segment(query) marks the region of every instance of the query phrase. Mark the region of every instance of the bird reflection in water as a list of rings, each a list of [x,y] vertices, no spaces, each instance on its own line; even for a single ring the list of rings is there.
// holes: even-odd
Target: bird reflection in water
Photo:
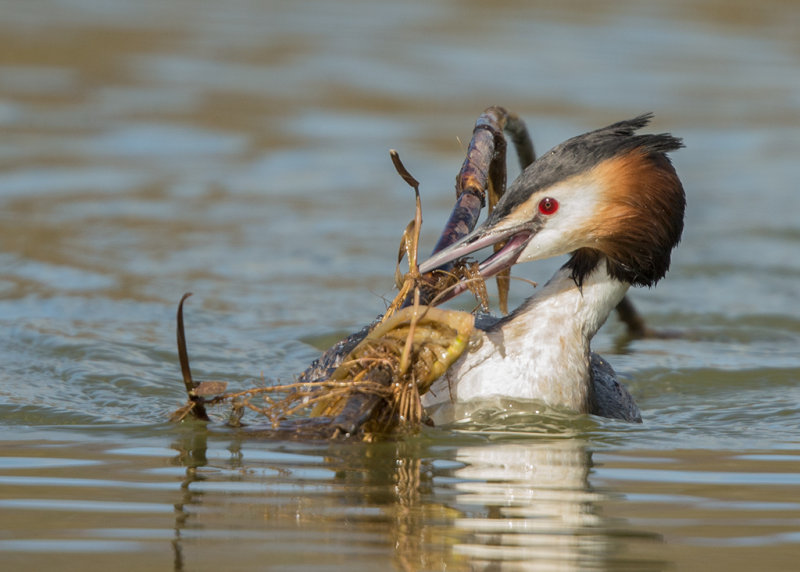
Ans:
[[[561,570],[612,569],[633,563],[618,549],[627,536],[640,541],[659,541],[656,535],[629,529],[602,515],[602,505],[611,495],[593,488],[590,481],[592,459],[586,440],[568,419],[539,417],[541,434],[515,435],[487,433],[480,423],[438,440],[429,435],[385,443],[273,443],[257,445],[236,436],[222,451],[206,452],[207,441],[220,443],[219,436],[185,434],[173,445],[180,453],[173,461],[187,469],[176,504],[173,548],[176,572],[192,568],[192,546],[200,542],[215,542],[211,531],[234,528],[227,533],[244,543],[253,532],[260,548],[285,565],[313,565],[337,561],[348,553],[354,570],[367,561],[384,566],[389,560],[398,570]],[[661,570],[663,562],[635,561],[636,570]],[[235,550],[225,556],[231,564],[237,563]],[[197,536],[197,530],[208,530],[210,537]],[[536,425],[529,413],[527,426]]]

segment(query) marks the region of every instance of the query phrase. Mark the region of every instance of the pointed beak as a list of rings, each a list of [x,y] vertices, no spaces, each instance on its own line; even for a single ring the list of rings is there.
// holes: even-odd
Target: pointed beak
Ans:
[[[499,229],[495,227],[488,227],[484,224],[459,241],[436,253],[420,265],[419,269],[421,273],[429,272],[457,259],[492,245],[505,241],[507,242],[502,249],[496,252],[479,264],[479,272],[483,278],[488,278],[513,265],[516,261],[534,233],[530,228],[519,227],[506,229]]]

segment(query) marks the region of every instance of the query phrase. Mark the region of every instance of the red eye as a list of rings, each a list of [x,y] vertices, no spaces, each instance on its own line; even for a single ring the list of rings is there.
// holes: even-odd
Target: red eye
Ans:
[[[553,198],[549,197],[544,197],[540,202],[538,207],[540,212],[545,215],[552,215],[558,210],[559,204],[557,200]]]

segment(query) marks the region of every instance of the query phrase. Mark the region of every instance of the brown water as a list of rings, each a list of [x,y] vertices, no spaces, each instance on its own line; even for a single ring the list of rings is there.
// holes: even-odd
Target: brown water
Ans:
[[[800,11],[792,1],[580,2],[367,2],[8,0],[0,3],[0,490],[0,563],[3,570],[253,570],[465,570],[795,570],[800,552],[800,172]],[[620,341],[621,327],[612,320],[594,344],[627,379],[646,417],[641,427],[604,420],[507,412],[436,430],[397,444],[311,444],[254,440],[232,430],[168,425],[164,419],[183,399],[174,346],[175,304],[185,291],[195,292],[186,310],[189,345],[197,378],[227,380],[237,387],[291,377],[317,355],[320,337],[345,333],[373,319],[392,295],[393,255],[414,206],[408,189],[395,174],[386,151],[395,147],[422,185],[427,251],[452,204],[452,185],[476,116],[490,104],[503,104],[526,118],[541,151],[568,137],[646,111],[657,112],[653,129],[683,136],[688,147],[673,156],[689,199],[686,231],[667,279],[655,289],[632,294],[653,325],[685,331],[684,340]],[[557,267],[555,260],[518,269],[517,274],[542,282]],[[511,302],[521,302],[530,287],[515,282]]]

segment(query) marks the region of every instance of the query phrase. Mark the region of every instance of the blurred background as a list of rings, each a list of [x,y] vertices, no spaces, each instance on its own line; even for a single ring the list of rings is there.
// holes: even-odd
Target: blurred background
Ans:
[[[293,377],[329,342],[373,319],[393,296],[392,280],[399,237],[413,214],[413,195],[392,168],[387,151],[394,147],[422,186],[424,251],[430,251],[453,202],[453,185],[477,116],[489,105],[503,105],[525,119],[540,153],[568,137],[652,110],[652,130],[682,136],[687,147],[672,155],[688,196],[686,229],[668,276],[656,289],[632,292],[633,300],[653,325],[685,332],[684,339],[628,342],[612,319],[593,344],[629,382],[646,418],[642,428],[586,419],[556,425],[573,439],[565,458],[582,458],[576,489],[607,491],[606,519],[586,524],[617,548],[545,555],[562,567],[701,569],[711,558],[731,569],[793,569],[800,535],[800,505],[790,501],[800,484],[800,256],[800,9],[793,0],[621,1],[408,1],[2,0],[0,4],[0,378],[0,477],[6,478],[0,509],[8,511],[0,544],[11,566],[46,565],[65,551],[78,554],[76,570],[130,551],[132,567],[165,563],[157,517],[130,531],[125,510],[87,504],[101,486],[90,474],[51,474],[38,462],[8,461],[47,457],[57,445],[67,460],[101,466],[121,499],[133,504],[125,474],[169,464],[179,473],[135,473],[169,491],[187,465],[164,418],[183,398],[174,346],[174,311],[183,292],[195,292],[187,307],[187,334],[196,377],[249,385]],[[459,507],[449,500],[460,469],[481,465],[469,439],[446,429],[434,431],[408,459],[429,466],[432,485],[421,505],[448,507],[433,518],[442,536],[433,559],[400,560],[386,529],[368,542],[374,553],[334,536],[329,549],[318,549],[321,566],[366,566],[377,553],[405,569],[476,568],[513,561],[519,569],[542,564],[542,551],[479,551],[491,529],[465,520],[489,510],[482,498]],[[208,442],[220,494],[231,495],[232,468],[249,467],[254,486],[247,503],[263,503],[260,486],[273,476],[253,467],[280,465],[275,443],[247,443],[243,466],[224,435]],[[318,473],[300,471],[293,457],[283,468],[286,480],[317,479],[331,499],[341,494],[328,460],[351,454],[311,451]],[[242,568],[262,561],[263,538],[234,532],[227,522],[216,540],[243,542]],[[539,459],[541,420],[528,419],[514,430],[533,456],[509,448],[510,459]],[[124,532],[103,541],[95,523],[51,524],[71,509],[89,521],[102,513]],[[293,549],[269,544],[287,566],[304,567],[304,549],[321,541],[290,528],[301,539]],[[252,532],[284,527],[281,511],[266,518],[243,514],[234,526]],[[515,268],[515,274],[544,283],[562,260]],[[354,499],[342,514],[317,525],[322,536],[353,518]],[[315,514],[303,492],[279,490],[278,497]],[[512,284],[512,306],[531,294],[530,285]],[[397,529],[424,530],[431,522],[420,516]],[[390,475],[376,485],[390,490],[398,478]]]

